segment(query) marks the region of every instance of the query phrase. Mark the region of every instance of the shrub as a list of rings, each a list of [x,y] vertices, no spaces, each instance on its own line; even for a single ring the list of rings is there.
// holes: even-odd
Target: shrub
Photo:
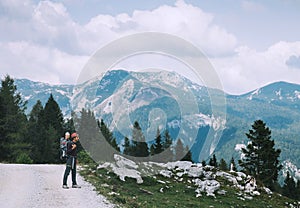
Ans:
[[[16,159],[16,163],[23,164],[32,164],[33,162],[33,161],[27,153],[20,153],[17,157]]]

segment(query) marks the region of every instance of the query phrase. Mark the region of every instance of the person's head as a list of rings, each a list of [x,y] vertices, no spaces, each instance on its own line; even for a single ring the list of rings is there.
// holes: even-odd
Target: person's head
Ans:
[[[73,142],[77,142],[79,140],[79,136],[75,131],[73,134],[72,132],[71,138]]]
[[[71,133],[67,132],[65,134],[65,139],[69,139],[70,138],[70,134]]]

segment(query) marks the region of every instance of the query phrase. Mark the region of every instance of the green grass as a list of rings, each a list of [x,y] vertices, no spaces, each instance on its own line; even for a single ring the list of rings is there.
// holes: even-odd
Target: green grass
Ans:
[[[127,178],[125,182],[120,180],[114,173],[104,169],[96,170],[96,165],[81,169],[80,173],[85,179],[93,185],[98,193],[107,197],[112,203],[116,204],[120,207],[129,208],[139,207],[148,208],[162,207],[167,208],[173,208],[178,207],[182,208],[187,207],[203,207],[224,208],[229,207],[266,208],[271,207],[275,208],[286,207],[290,207],[287,203],[293,203],[293,200],[281,196],[275,193],[272,195],[268,195],[263,193],[259,196],[255,196],[252,200],[247,199],[243,200],[241,198],[238,194],[238,190],[234,188],[224,180],[218,180],[221,184],[221,190],[226,190],[226,196],[216,194],[216,197],[207,197],[204,192],[202,196],[197,198],[195,191],[196,188],[193,183],[190,183],[191,179],[187,177],[183,177],[183,181],[179,182],[172,178],[166,178],[162,176],[155,176],[156,178],[152,176],[142,178],[145,181],[141,184],[137,184],[135,179]],[[165,183],[158,182],[158,180],[164,181]],[[159,190],[163,189],[163,193]]]

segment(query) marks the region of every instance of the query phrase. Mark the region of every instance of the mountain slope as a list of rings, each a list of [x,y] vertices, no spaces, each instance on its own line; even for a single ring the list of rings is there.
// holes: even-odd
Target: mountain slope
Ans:
[[[227,171],[221,171],[211,166],[204,166],[185,161],[172,162],[168,163],[155,163],[151,162],[141,163],[137,163],[119,155],[114,155],[114,162],[108,162],[97,164],[92,163],[83,167],[80,173],[84,176],[86,180],[93,184],[98,192],[106,196],[114,202],[122,207],[213,207],[217,208],[232,207],[251,207],[255,208],[276,207],[298,207],[300,203],[272,192],[268,189],[263,187],[258,187],[254,179],[241,172]]]
[[[272,136],[278,148],[282,149],[281,159],[290,161],[300,167],[300,135],[299,123],[300,119],[300,113],[299,109],[300,103],[300,85],[283,82],[276,82],[239,96],[228,95],[218,90],[210,89],[196,84],[174,72],[130,72],[121,70],[107,72],[100,77],[77,86],[69,85],[52,85],[26,80],[16,80],[17,89],[25,99],[29,101],[27,112],[28,114],[38,98],[45,104],[51,92],[66,116],[70,116],[70,110],[79,111],[83,108],[91,108],[97,116],[103,118],[118,138],[121,143],[125,136],[131,136],[131,125],[135,120],[139,121],[147,140],[151,142],[155,135],[157,128],[169,130],[173,138],[181,138],[191,149],[195,161],[208,160],[209,154],[215,152],[218,158],[223,158],[228,162],[232,156],[237,160],[241,154],[235,150],[236,144],[247,144],[246,134],[255,120],[260,119],[264,120],[272,132]],[[227,109],[226,121],[221,114],[213,114],[210,96],[222,96],[226,95]],[[219,103],[215,102],[213,108],[220,109]],[[211,139],[207,139],[207,135],[211,135]]]

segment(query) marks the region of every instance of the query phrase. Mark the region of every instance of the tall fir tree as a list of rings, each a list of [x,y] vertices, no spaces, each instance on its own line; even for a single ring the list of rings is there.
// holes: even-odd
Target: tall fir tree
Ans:
[[[220,170],[224,171],[228,171],[228,166],[226,162],[222,157],[221,159],[219,165]]]
[[[0,97],[0,152],[0,161],[7,161],[14,162],[20,153],[24,154],[24,153],[28,154],[30,150],[30,146],[26,140],[26,131],[27,119],[25,114],[26,104],[22,99],[20,93],[17,92],[17,88],[14,81],[11,77],[7,75],[1,82]]]
[[[62,112],[58,104],[54,99],[52,94],[51,93],[45,105],[42,117],[43,117],[43,125],[45,129],[45,132],[43,137],[44,141],[44,150],[42,154],[43,155],[43,161],[46,163],[58,163],[60,162],[59,158],[60,138],[64,133],[63,124],[64,126],[64,120]]]
[[[76,130],[73,116],[74,116],[75,113],[73,112],[71,112],[71,117],[66,119],[65,120],[63,126],[64,133],[66,132],[73,133],[71,132],[76,132]]]
[[[179,161],[182,160],[182,159],[184,156],[185,155],[184,146],[180,138],[179,137],[176,143],[175,150],[175,161]]]
[[[282,167],[278,159],[280,155],[281,151],[280,149],[275,149],[275,144],[274,140],[271,140],[271,131],[262,120],[256,120],[249,131],[250,132],[245,134],[250,141],[246,148],[242,148],[242,153],[245,155],[243,159],[239,161],[240,166],[242,167],[244,172],[253,176],[254,176],[259,183],[259,185],[263,185],[273,190],[277,183],[278,173]]]
[[[41,149],[43,145],[45,127],[41,125],[43,125],[43,109],[44,111],[42,104],[40,100],[39,99],[33,107],[29,115],[28,127],[28,134],[27,138],[31,145],[31,151],[30,155],[33,160],[34,163],[41,163],[42,153]]]
[[[193,162],[192,157],[192,153],[189,147],[187,146],[186,145],[184,152],[185,155],[184,156],[181,160],[182,161],[188,161]]]
[[[237,171],[236,164],[234,159],[232,156],[230,163],[230,168],[229,166],[230,170],[231,171]]]
[[[47,101],[44,108],[44,121],[45,126],[47,129],[51,126],[56,130],[57,136],[58,137],[64,134],[64,128],[63,130],[64,120],[63,115],[61,110],[58,104],[53,97],[53,96],[51,93],[50,96]]]
[[[174,161],[173,143],[173,141],[170,135],[168,130],[166,129],[164,132],[162,141],[163,150],[163,154],[160,156],[159,161],[162,162],[169,162]]]
[[[291,176],[289,170],[287,173],[286,179],[285,177],[283,188],[282,187],[283,191],[283,195],[288,197],[292,199],[297,199],[298,197],[297,193],[297,189],[296,184],[293,177]]]
[[[210,166],[218,167],[218,164],[217,159],[215,154],[214,153],[212,158],[210,158],[209,163]]]
[[[157,131],[155,139],[154,144],[152,144],[150,149],[151,155],[154,155],[159,154],[163,151],[163,147],[161,134],[159,128],[157,128]]]
[[[102,134],[106,140],[111,146],[113,148],[118,152],[120,152],[120,149],[117,143],[116,139],[113,135],[113,133],[112,133],[104,122],[102,118],[99,124],[99,127]]]
[[[127,155],[128,156],[132,155],[132,147],[130,141],[128,137],[125,137],[124,139],[124,143],[123,148],[124,146],[123,154]]]
[[[148,145],[145,140],[145,138],[142,132],[142,130],[138,122],[136,121],[135,120],[132,132],[133,150],[132,149],[133,153],[132,156],[139,157],[145,157],[149,156],[149,150]]]
[[[79,140],[86,152],[87,150],[88,154],[90,154],[95,162],[106,161],[112,161],[113,159],[114,150],[112,149],[110,144],[106,141],[106,139],[102,133],[100,133],[99,123],[98,122],[95,117],[94,113],[90,110],[82,109],[80,113],[81,115],[78,117],[74,117],[75,126],[77,126],[77,130],[79,134],[80,139]]]
[[[296,197],[297,195],[296,199],[300,201],[300,179],[298,179],[296,185]]]

